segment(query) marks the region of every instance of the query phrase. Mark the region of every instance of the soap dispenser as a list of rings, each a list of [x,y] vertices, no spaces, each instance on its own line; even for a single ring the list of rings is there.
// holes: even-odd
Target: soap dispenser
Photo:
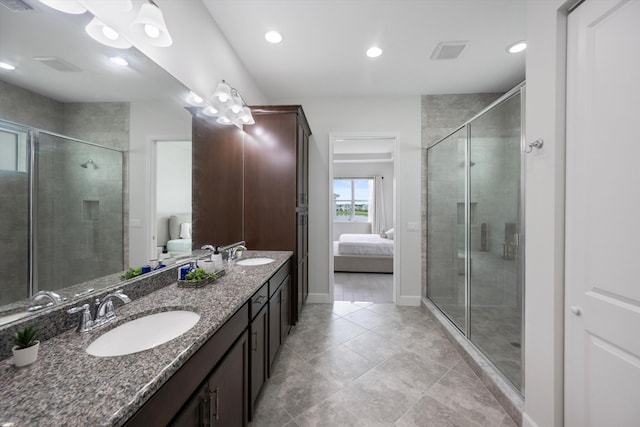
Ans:
[[[222,255],[219,250],[221,246],[216,246],[213,253],[211,255],[211,261],[213,262],[215,271],[218,271],[223,269]]]

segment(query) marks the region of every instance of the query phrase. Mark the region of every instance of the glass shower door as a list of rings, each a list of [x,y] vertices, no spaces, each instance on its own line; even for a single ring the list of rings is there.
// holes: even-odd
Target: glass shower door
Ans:
[[[517,93],[470,123],[470,154],[469,205],[475,213],[469,228],[470,255],[469,314],[469,338],[481,351],[485,353],[498,369],[518,387],[522,389],[521,359],[522,355],[522,254],[520,238],[523,221],[520,207],[521,191],[520,149],[521,135],[521,95]]]
[[[465,176],[466,127],[464,127],[428,150],[427,161],[427,223],[428,233],[427,250],[428,296],[462,331],[466,333],[466,299],[465,268],[466,263],[465,236]]]

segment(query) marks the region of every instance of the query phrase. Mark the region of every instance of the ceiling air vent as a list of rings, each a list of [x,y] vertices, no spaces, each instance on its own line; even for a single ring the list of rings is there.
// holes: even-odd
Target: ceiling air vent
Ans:
[[[0,0],[0,4],[1,4],[10,10],[14,12],[24,12],[36,10],[32,6],[25,2],[21,0]]]
[[[45,57],[34,57],[33,59],[42,63],[58,71],[65,72],[79,72],[83,70],[74,65],[68,62],[61,58],[53,56],[47,56]]]
[[[432,54],[431,57],[432,60],[446,60],[455,59],[459,57],[462,52],[469,43],[469,41],[449,41],[447,42],[440,42]]]

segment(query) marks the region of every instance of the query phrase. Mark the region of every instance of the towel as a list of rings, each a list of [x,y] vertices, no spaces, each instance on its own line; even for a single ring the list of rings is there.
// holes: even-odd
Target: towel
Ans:
[[[180,226],[180,232],[179,237],[182,239],[191,239],[192,237],[192,224],[190,223],[181,223]]]

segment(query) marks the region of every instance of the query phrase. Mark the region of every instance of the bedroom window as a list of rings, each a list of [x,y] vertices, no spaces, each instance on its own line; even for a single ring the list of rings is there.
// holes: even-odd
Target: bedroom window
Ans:
[[[372,214],[374,187],[374,178],[336,178],[333,182],[334,204],[334,221],[339,222],[371,222]]]

